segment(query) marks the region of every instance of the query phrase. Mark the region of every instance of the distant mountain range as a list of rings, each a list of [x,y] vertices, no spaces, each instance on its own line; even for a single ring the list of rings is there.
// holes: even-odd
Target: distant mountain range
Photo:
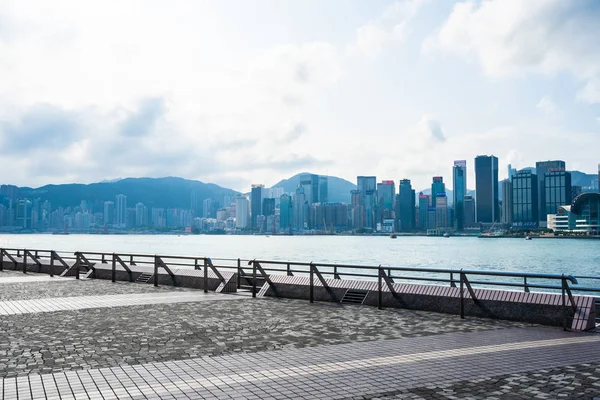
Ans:
[[[186,209],[191,207],[193,193],[196,200],[201,203],[206,198],[214,199],[222,206],[225,197],[239,195],[237,191],[209,183],[175,177],[165,177],[163,178],[128,178],[112,181],[88,184],[74,184],[48,185],[37,188],[23,187],[17,188],[18,196],[33,199],[40,198],[42,202],[46,200],[50,202],[53,208],[75,206],[83,200],[98,210],[102,209],[104,201],[114,201],[117,194],[126,194],[128,207],[134,207],[139,201],[149,208],[155,207],[162,208],[181,208]],[[357,188],[355,184],[339,177],[328,176],[328,197],[330,202],[338,202],[351,203],[351,198],[350,192]],[[588,187],[597,179],[597,175],[584,173],[579,171],[572,171],[572,184],[577,186]],[[300,173],[283,180],[272,186],[283,188],[284,192],[294,193],[297,186],[300,181]],[[0,191],[0,200],[6,203],[11,191],[7,188],[5,192]],[[448,201],[452,203],[453,190],[447,189]],[[475,190],[468,190],[468,195],[475,195]],[[425,194],[430,194],[430,188],[421,191]],[[501,183],[499,183],[499,195],[501,199]]]
[[[222,202],[224,196],[234,196],[239,192],[212,184],[175,177],[167,177],[163,178],[127,178],[112,182],[107,182],[87,184],[74,184],[48,185],[33,189],[26,187],[19,188],[19,197],[24,197],[32,199],[39,198],[43,201],[47,200],[51,203],[53,208],[79,205],[82,200],[87,201],[90,206],[110,200],[114,201],[117,194],[123,194],[127,196],[127,203],[129,207],[134,207],[136,203],[141,202],[149,208],[153,207],[164,208],[190,208],[192,199],[192,193],[195,193],[195,198],[201,201],[206,198],[212,198],[218,201]]]

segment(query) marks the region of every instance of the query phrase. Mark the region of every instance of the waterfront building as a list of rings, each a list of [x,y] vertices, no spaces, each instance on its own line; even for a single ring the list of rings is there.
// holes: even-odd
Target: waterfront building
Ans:
[[[267,216],[265,217],[276,214],[275,213],[275,198],[265,198],[263,199],[262,210],[262,215]]]
[[[283,231],[288,231],[292,228],[293,214],[293,206],[291,197],[287,194],[280,195],[280,229]]]
[[[435,210],[436,228],[445,228],[449,227],[448,220],[448,209],[447,198],[446,193],[437,193],[435,201]]]
[[[476,189],[476,221],[483,223],[491,223],[499,221],[498,192],[498,158],[494,156],[487,156],[476,156],[475,161]]]
[[[247,229],[250,221],[250,207],[248,199],[242,195],[238,195],[235,199],[235,208],[236,212],[235,216],[236,220],[236,226],[235,224],[236,229]]]
[[[251,230],[259,230],[260,226],[258,225],[257,220],[258,215],[262,215],[262,202],[264,185],[260,184],[253,184],[251,187],[251,197],[250,201],[251,207]]]
[[[375,215],[376,193],[376,176],[357,176],[357,189],[361,192],[362,200],[362,205],[364,208],[364,229],[369,229],[374,230],[376,226],[375,223]]]
[[[331,233],[333,231],[346,230],[348,226],[348,205],[343,203],[318,203],[312,205],[310,208],[310,227],[313,229],[320,230]]]
[[[24,198],[17,200],[17,207],[16,211],[17,225],[18,226],[24,229],[30,228],[30,220],[31,200]]]
[[[558,231],[574,231],[587,232],[597,235],[600,231],[600,193],[588,192],[578,196],[572,201],[570,205],[565,205],[559,206],[556,214],[547,214],[547,220],[548,228]]]
[[[396,216],[397,224],[397,229],[403,231],[409,231],[415,228],[416,211],[415,196],[415,191],[412,187],[410,179],[402,179],[399,185],[398,204]]]
[[[362,193],[358,190],[352,190],[351,193],[351,225],[354,230],[359,230],[364,228],[364,210]]]
[[[512,179],[506,179],[502,181],[502,194],[501,217],[501,222],[508,225],[512,224],[513,220],[513,183]]]
[[[596,182],[596,188],[600,194],[600,163],[598,163],[598,174]]]
[[[202,216],[205,218],[214,218],[215,203],[213,199],[209,198],[205,199],[204,199],[202,203],[203,207],[203,211]]]
[[[431,187],[431,204],[434,208],[435,206],[436,198],[438,193],[446,193],[444,181],[443,183],[443,177],[439,176],[434,176],[433,179]]]
[[[430,196],[422,193],[419,193],[419,204],[418,202],[419,210],[419,222],[418,226],[419,230],[424,231],[428,230],[428,209],[430,201]]]
[[[222,208],[216,211],[216,219],[219,221],[226,221],[229,216],[229,212],[226,208]]]
[[[115,203],[111,201],[105,201],[104,204],[104,216],[103,220],[105,225],[110,225],[114,224],[115,212]]]
[[[119,228],[125,228],[127,225],[127,196],[123,194],[116,195],[115,208],[115,221],[114,225]]]
[[[506,178],[510,181],[512,181],[513,176],[517,173],[517,171],[514,167],[513,169],[511,164],[508,164],[508,168],[507,166],[508,172],[508,178]]]
[[[464,227],[473,227],[476,222],[475,212],[476,214],[475,199],[470,195],[466,195],[464,198]]]
[[[293,227],[295,229],[303,230],[303,229],[307,228],[307,215],[308,203],[305,197],[305,186],[299,184],[296,190],[294,198],[293,207],[294,218]]]
[[[456,230],[462,231],[464,227],[464,197],[467,193],[467,181],[466,160],[458,160],[454,161],[453,174],[453,195],[454,217],[453,223]]]
[[[310,207],[313,203],[319,203],[319,185],[320,181],[318,175],[305,173],[300,175],[300,183],[303,187],[304,191],[305,200]]]
[[[148,224],[148,209],[143,203],[139,202],[136,204],[135,211],[135,226],[139,227],[142,226],[147,226]]]
[[[536,227],[538,222],[537,220],[538,212],[537,208],[538,202],[538,188],[537,175],[526,169],[519,171],[513,176],[512,187],[512,217],[513,227]]]
[[[433,206],[428,206],[427,209],[427,230],[434,229],[438,228],[437,227],[436,212],[436,208]]]
[[[546,161],[542,161],[536,162],[536,174],[538,178],[538,200],[539,226],[543,227],[546,223],[546,216],[548,213],[546,209],[546,202],[545,177],[548,172],[558,172],[567,170],[565,161],[559,160],[548,160]],[[556,209],[553,210],[552,214],[556,214]],[[562,203],[563,205],[568,203]]]
[[[393,180],[385,180],[380,183],[377,183],[377,201],[381,216],[377,220],[378,223],[382,222],[383,219],[389,219],[393,218],[395,201],[395,184]]]
[[[549,171],[545,173],[544,182],[544,204],[545,210],[544,217],[548,214],[556,214],[559,206],[571,203],[572,197],[571,173],[567,171]]]
[[[319,202],[323,203],[327,203],[329,201],[328,180],[328,176],[319,176]]]

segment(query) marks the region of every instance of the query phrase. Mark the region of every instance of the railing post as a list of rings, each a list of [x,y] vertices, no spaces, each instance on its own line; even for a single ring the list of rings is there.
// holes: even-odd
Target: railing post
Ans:
[[[105,256],[105,254],[102,254],[101,261],[102,264],[106,263]]]
[[[564,274],[562,275],[561,284],[561,288],[562,308],[563,330],[567,332],[567,325],[566,306],[566,301],[565,297],[566,293],[565,288],[565,281]]]
[[[76,254],[76,265],[75,263],[76,271],[76,280],[79,280],[80,278],[80,255],[78,251]]]
[[[254,260],[252,261],[253,269],[253,274],[252,293],[252,297],[255,298],[256,298],[256,289],[257,277],[257,273],[256,260]]]
[[[38,250],[35,250],[34,257],[34,258],[38,259],[40,258],[38,254]]]
[[[24,250],[23,257],[23,273],[26,274],[27,272],[27,252],[28,251]]]
[[[238,273],[237,282],[237,289],[240,289],[241,287],[241,279],[242,275],[241,266],[241,260],[239,257],[237,260],[237,275]]]
[[[314,267],[312,261],[309,265],[309,297],[310,303],[314,303]]]
[[[158,287],[158,273],[159,259],[158,255],[155,255],[154,260],[154,286],[157,287]]]
[[[460,319],[464,319],[464,293],[464,273],[463,275],[462,270],[461,268],[460,277]]]
[[[456,287],[455,283],[454,282],[454,276],[453,272],[450,272],[450,287]]]
[[[114,252],[112,255],[112,266],[111,279],[113,283],[116,282],[116,255]]]
[[[134,256],[132,255],[130,255],[130,265],[132,266],[136,265],[134,261]]]
[[[4,255],[4,249],[0,249],[0,271],[3,271]]]
[[[208,293],[208,261],[205,257],[204,260],[204,266],[203,283],[204,293]]]
[[[289,263],[287,263],[287,269],[286,267],[287,272],[287,276],[293,276],[293,273],[291,271],[291,264]]]
[[[15,256],[20,257],[20,251],[21,250],[17,249],[17,255]]]
[[[55,252],[56,251],[52,250],[50,252],[50,277],[53,277],[54,275],[54,266],[55,256]]]
[[[528,277],[524,276],[524,292],[529,293],[527,292],[531,292],[530,291],[527,285],[527,278]]]
[[[381,310],[382,308],[382,276],[384,273],[383,269],[380,267],[378,267],[378,309]]]

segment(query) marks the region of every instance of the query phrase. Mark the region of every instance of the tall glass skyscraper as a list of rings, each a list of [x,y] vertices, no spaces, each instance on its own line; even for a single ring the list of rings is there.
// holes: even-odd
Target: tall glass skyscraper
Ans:
[[[283,194],[280,198],[280,226],[281,230],[287,230],[291,229],[292,225],[293,217],[293,210],[292,201],[291,197],[287,194]]]
[[[475,161],[476,189],[476,222],[491,223],[499,221],[498,179],[498,157],[493,156],[476,156]]]
[[[437,195],[437,194],[446,193],[444,181],[443,183],[443,177],[439,176],[434,176],[433,179],[431,187],[431,192],[432,204],[435,208],[435,199]]]
[[[539,215],[538,220],[541,226],[545,226],[546,222],[546,216],[548,213],[546,210],[546,202],[545,177],[547,173],[551,172],[566,171],[566,165],[565,161],[559,160],[549,160],[545,161],[536,162],[536,174],[538,178],[538,213]],[[556,213],[556,209],[555,211],[550,214]]]
[[[319,176],[319,197],[318,201],[321,203],[326,203],[329,201],[328,198],[328,176]]]
[[[560,205],[569,205],[572,200],[572,194],[571,173],[566,171],[550,171],[545,174],[544,183],[544,208],[545,206],[544,214],[556,214]]]
[[[428,229],[428,209],[430,201],[430,196],[427,195],[420,192],[419,197],[419,222],[418,226],[419,230],[423,230],[424,231]]]
[[[464,197],[467,193],[467,183],[466,160],[454,161],[453,174],[453,192],[454,216],[454,226],[458,231],[462,231],[464,228]]]
[[[262,215],[262,197],[264,185],[260,184],[253,184],[251,190],[251,226],[252,230],[258,230],[257,219],[258,215]]]
[[[369,229],[376,229],[375,220],[374,210],[375,212],[376,196],[376,176],[357,176],[357,189],[361,192],[362,200],[362,204],[364,208],[364,228]]]
[[[411,181],[408,179],[404,179],[400,181],[399,187],[397,217],[397,229],[405,231],[415,229],[415,192],[411,185]]]
[[[513,176],[512,187],[512,220],[513,224],[524,223],[535,223],[537,226],[537,220],[538,212],[537,208],[538,202],[538,190],[537,175],[532,173],[530,170],[520,170]]]
[[[390,180],[385,180],[380,183],[377,183],[377,202],[381,211],[381,215],[383,219],[387,219],[392,218],[394,209],[395,197],[395,186],[394,181]],[[377,222],[383,222],[378,220]]]

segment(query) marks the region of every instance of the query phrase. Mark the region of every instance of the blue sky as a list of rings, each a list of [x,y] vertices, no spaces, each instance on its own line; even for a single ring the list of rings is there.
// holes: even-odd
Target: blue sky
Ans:
[[[300,171],[337,175],[354,182],[356,175],[375,175],[380,179],[412,179],[416,188],[426,188],[434,175],[443,175],[450,185],[452,160],[467,159],[470,182],[474,182],[473,159],[477,154],[495,154],[500,160],[502,178],[508,162],[520,169],[546,159],[565,159],[569,168],[594,173],[600,158],[600,5],[593,0],[382,1],[156,1],[7,1],[0,3],[0,158],[12,168],[0,170],[0,182],[34,186],[50,183],[80,182],[84,183],[129,176],[178,176],[215,183],[243,191],[252,183],[272,184]]]

